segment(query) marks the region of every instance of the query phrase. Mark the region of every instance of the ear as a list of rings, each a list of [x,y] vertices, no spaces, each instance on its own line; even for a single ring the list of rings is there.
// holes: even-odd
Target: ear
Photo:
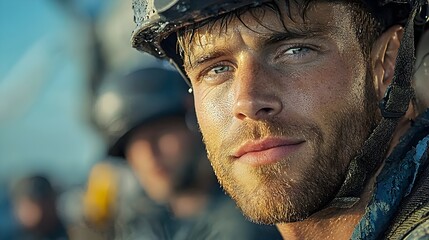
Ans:
[[[386,31],[381,34],[374,44],[371,51],[371,63],[373,68],[374,80],[374,84],[378,99],[381,100],[388,86],[391,82],[393,78],[397,54],[398,56],[398,51],[403,34],[403,26],[396,25],[391,27]]]

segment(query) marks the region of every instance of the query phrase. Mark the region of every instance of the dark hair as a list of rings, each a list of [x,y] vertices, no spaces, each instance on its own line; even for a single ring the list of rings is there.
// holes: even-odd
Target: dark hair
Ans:
[[[255,7],[253,6],[248,6],[225,14],[208,19],[180,29],[177,34],[178,35],[177,48],[182,58],[182,60],[189,51],[188,47],[193,40],[196,30],[204,26],[208,28],[209,32],[218,22],[220,26],[219,32],[224,31],[233,19],[239,19],[242,23],[241,16],[245,13],[250,12],[258,21],[258,14],[264,14],[267,10],[275,12],[283,24],[284,29],[287,30],[287,26],[283,23],[284,16],[280,10],[280,6],[274,0]],[[355,23],[354,28],[355,31],[364,56],[368,56],[373,43],[382,32],[386,25],[372,13],[369,8],[360,0],[336,0],[331,2],[346,5],[353,22]],[[297,0],[292,0],[296,5],[300,11],[300,16],[305,22],[307,10],[315,0],[306,0],[298,2]],[[288,18],[293,18],[289,7],[290,5],[290,0],[285,0]],[[271,29],[267,24],[260,22],[260,24],[268,29]]]
[[[40,175],[31,176],[26,178],[21,179],[14,187],[12,191],[14,198],[18,199],[23,197],[31,199],[32,201],[39,202],[45,201],[48,199],[53,199],[55,196],[55,191],[48,179],[44,176]]]

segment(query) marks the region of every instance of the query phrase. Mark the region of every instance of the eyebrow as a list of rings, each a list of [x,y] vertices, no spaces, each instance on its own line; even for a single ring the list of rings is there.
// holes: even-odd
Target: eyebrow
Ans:
[[[220,50],[216,50],[218,51],[213,51],[207,52],[207,53],[200,56],[195,60],[197,61],[191,61],[187,64],[185,64],[185,68],[190,68],[192,69],[199,65],[200,65],[205,62],[215,59],[221,56],[225,55],[226,51]]]
[[[297,28],[289,27],[280,32],[281,31],[265,34],[261,34],[261,39],[262,39],[258,45],[263,46],[272,45],[279,42],[294,39],[306,39],[319,36],[325,36],[334,31],[336,27],[328,26],[321,26],[318,25],[305,28]],[[185,69],[194,69],[205,62],[212,60],[224,55],[230,51],[223,49],[211,51],[205,51],[205,53],[197,57],[195,61],[190,61],[190,57],[188,62],[185,61],[184,65]]]
[[[276,43],[282,41],[293,39],[306,39],[318,36],[325,36],[330,32],[332,32],[334,27],[322,26],[310,26],[312,27],[302,28],[303,29],[298,28],[288,27],[288,28],[281,32],[275,32],[272,34],[266,34],[270,36],[268,37],[262,41],[262,45],[271,45]]]

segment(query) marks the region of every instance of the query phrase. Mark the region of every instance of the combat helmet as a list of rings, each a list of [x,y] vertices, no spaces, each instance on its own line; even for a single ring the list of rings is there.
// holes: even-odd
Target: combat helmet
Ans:
[[[135,129],[145,123],[167,116],[186,115],[189,109],[189,98],[192,96],[187,92],[188,88],[178,72],[159,67],[152,67],[136,70],[122,77],[110,77],[103,83],[98,91],[93,108],[92,113],[94,121],[107,138],[108,142],[110,156],[124,157],[124,148],[130,134]]]

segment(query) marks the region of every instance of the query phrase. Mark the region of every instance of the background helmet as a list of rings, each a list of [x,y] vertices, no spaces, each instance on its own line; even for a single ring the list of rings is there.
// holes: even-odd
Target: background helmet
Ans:
[[[28,177],[19,180],[13,188],[12,194],[14,198],[18,199],[21,198],[27,198],[39,203],[47,200],[48,199],[54,199],[56,194],[56,193],[49,180],[45,176],[39,175],[36,175]]]
[[[101,130],[107,138],[109,146],[109,155],[114,156],[124,156],[124,147],[129,136],[132,131],[143,124],[162,117],[177,115],[181,115],[185,116],[190,107],[189,104],[191,96],[187,91],[188,87],[182,80],[180,74],[175,71],[159,68],[145,68],[133,72],[120,78],[112,78],[105,81],[101,86],[96,97],[92,112],[95,123]]]

